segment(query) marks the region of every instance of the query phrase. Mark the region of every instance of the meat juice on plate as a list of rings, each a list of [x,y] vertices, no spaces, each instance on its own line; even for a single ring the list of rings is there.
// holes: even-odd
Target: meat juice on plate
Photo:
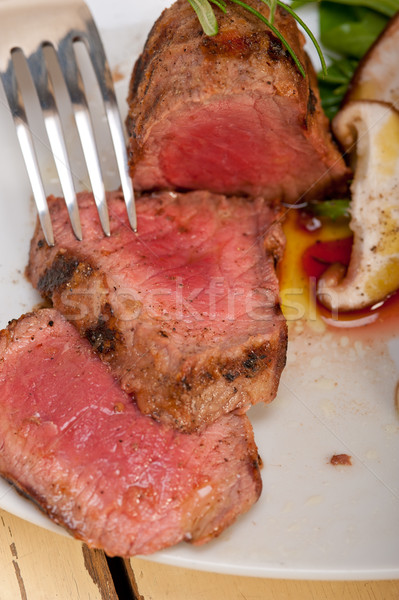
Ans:
[[[311,359],[311,364],[316,367],[336,363],[337,379],[342,371],[342,362],[349,360],[364,364],[364,371],[369,362],[372,371],[373,357],[384,355],[389,363],[398,363],[395,335],[398,330],[399,320],[399,290],[385,299],[365,309],[347,312],[333,311],[325,307],[317,297],[316,288],[318,279],[332,265],[341,265],[345,267],[349,264],[353,238],[352,232],[349,227],[349,219],[342,218],[335,221],[327,218],[317,218],[302,210],[288,209],[283,227],[287,240],[285,256],[279,268],[282,310],[288,324],[291,347],[301,347],[301,340],[306,340],[305,345],[314,348],[314,355]],[[323,347],[327,351],[322,364],[320,351]],[[392,394],[395,399],[397,394],[394,378]],[[332,351],[335,345],[340,349],[337,354]]]
[[[354,330],[353,336],[358,338],[370,335],[388,338],[393,335],[399,323],[399,290],[376,304],[361,310],[348,311],[328,310],[316,296],[316,284],[321,275],[332,265],[339,264],[346,268],[350,259],[353,236],[348,219],[343,218],[336,221],[314,217],[306,212],[292,208],[287,211],[283,227],[287,240],[285,255],[279,270],[279,277],[283,312],[293,334],[303,327],[304,321],[313,332],[323,332],[327,326],[331,332],[337,329]]]

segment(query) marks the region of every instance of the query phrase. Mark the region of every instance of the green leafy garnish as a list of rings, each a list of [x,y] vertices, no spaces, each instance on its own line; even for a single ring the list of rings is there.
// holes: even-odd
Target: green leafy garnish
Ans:
[[[210,0],[212,3],[219,7],[222,11],[222,12],[226,13],[227,11],[226,4],[225,0]]]
[[[292,8],[277,0],[277,4],[285,9],[298,23],[302,27],[309,37],[317,51],[321,64],[322,68],[322,72],[327,76],[327,68],[322,50],[314,35],[309,28],[305,23],[295,12]]]
[[[332,52],[327,75],[319,72],[319,85],[323,108],[329,118],[333,118],[339,109],[355,70],[360,60],[377,38],[393,15],[399,11],[399,0],[294,0],[290,6],[295,9],[305,5],[317,3],[320,23],[320,39],[324,48]]]
[[[347,6],[361,6],[369,8],[378,13],[380,13],[388,17],[392,17],[399,9],[398,0],[331,0],[331,3],[340,4]],[[323,4],[324,0],[294,0],[291,5],[295,10],[305,5],[314,3]]]
[[[357,59],[343,58],[341,59],[333,59],[331,64],[328,68],[328,72],[326,76],[320,73],[318,76],[319,82],[319,90],[324,111],[328,118],[332,119],[338,111],[341,105],[342,99],[346,92],[358,63]]]
[[[277,0],[269,0],[271,1],[265,4],[268,4],[270,8],[270,21],[273,25],[274,21],[275,13],[277,6]]]
[[[251,13],[258,17],[262,22],[266,24],[268,28],[272,31],[285,47],[293,59],[303,77],[307,77],[304,68],[289,43],[285,39],[275,26],[263,15],[258,11],[247,4],[241,0],[229,0],[233,3],[241,6]]]
[[[320,27],[320,40],[324,47],[346,58],[350,58],[361,59],[384,28],[388,19],[383,15],[367,8],[360,6],[346,6],[332,2],[322,2],[319,9]]]
[[[211,3],[215,5],[224,12],[227,13],[227,6],[228,2],[239,5],[254,15],[268,27],[280,41],[292,58],[302,76],[306,77],[305,69],[291,46],[284,37],[274,25],[275,13],[278,5],[291,14],[298,23],[307,33],[315,46],[321,61],[322,69],[326,74],[326,68],[325,61],[320,46],[312,33],[306,25],[294,11],[293,9],[279,0],[260,0],[270,8],[270,18],[268,19],[260,12],[242,0],[187,0],[195,11],[205,34],[211,36],[218,34],[218,26],[216,17],[212,7]]]
[[[328,218],[335,221],[335,220],[343,218],[349,218],[350,214],[349,213],[350,202],[349,199],[332,199],[330,200],[325,200],[318,202],[313,202],[308,205],[307,210],[309,212],[316,216]]]
[[[218,26],[217,22],[212,6],[208,0],[188,0],[188,1],[196,13],[205,34],[210,36],[214,35],[218,33]]]

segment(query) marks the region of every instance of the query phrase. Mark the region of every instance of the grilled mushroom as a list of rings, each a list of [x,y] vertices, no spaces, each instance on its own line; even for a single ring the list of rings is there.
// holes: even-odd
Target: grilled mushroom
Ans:
[[[355,101],[345,105],[333,122],[334,133],[346,151],[350,153],[355,174],[351,189],[352,197],[350,226],[354,233],[354,241],[350,263],[346,273],[334,266],[325,272],[318,285],[318,294],[322,303],[333,309],[352,310],[372,305],[385,298],[399,287],[399,113],[390,104],[374,101]]]

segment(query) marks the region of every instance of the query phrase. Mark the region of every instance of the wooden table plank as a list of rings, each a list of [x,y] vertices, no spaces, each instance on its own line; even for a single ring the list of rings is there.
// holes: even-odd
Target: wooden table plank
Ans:
[[[52,600],[68,598],[90,600],[118,600],[118,598],[105,555],[100,551],[89,550],[84,544],[42,529],[0,510],[0,600]],[[157,564],[147,560],[135,558],[130,561],[120,561],[118,566],[121,579],[115,586],[128,591],[120,593],[119,600],[135,598],[141,600],[338,600],[399,600],[399,581],[359,582],[322,582],[298,581],[252,578],[214,574]],[[127,587],[123,581],[127,576],[132,584]],[[118,570],[114,570],[114,576],[118,579]]]
[[[63,600],[68,598],[90,600],[118,600],[113,582],[104,553],[96,550],[91,550],[84,544],[48,531],[26,522],[0,509],[0,600]]]
[[[134,572],[138,595],[144,600],[302,600],[399,600],[399,581],[359,582],[346,582],[302,581],[253,578],[215,574],[157,564],[147,560],[134,558],[130,561]]]

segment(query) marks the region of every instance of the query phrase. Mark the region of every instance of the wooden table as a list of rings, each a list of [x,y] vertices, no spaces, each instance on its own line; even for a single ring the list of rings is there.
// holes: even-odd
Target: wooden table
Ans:
[[[0,510],[0,600],[163,600],[399,600],[399,581],[357,582],[318,582],[264,579],[222,575],[165,566],[140,559],[125,560],[119,559],[107,559],[103,552],[89,549],[85,544],[42,529]]]

